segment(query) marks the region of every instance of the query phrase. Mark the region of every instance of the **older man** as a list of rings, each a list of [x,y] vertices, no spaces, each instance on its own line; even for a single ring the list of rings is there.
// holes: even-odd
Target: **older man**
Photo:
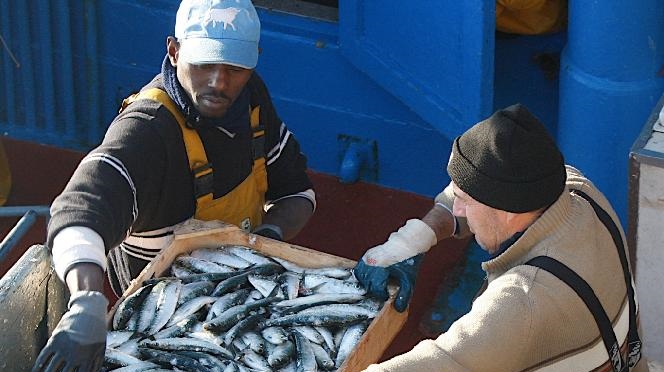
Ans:
[[[407,305],[421,255],[439,240],[450,236],[461,237],[473,233],[479,245],[491,254],[491,259],[481,264],[489,282],[483,293],[474,301],[472,309],[436,339],[421,341],[413,350],[366,369],[372,371],[528,371],[541,369],[567,371],[613,370],[620,371],[647,369],[645,361],[641,361],[635,298],[626,253],[624,236],[617,216],[604,196],[577,170],[564,164],[563,157],[542,124],[523,105],[515,105],[499,111],[471,128],[455,140],[447,169],[452,183],[436,198],[436,206],[421,220],[410,220],[383,244],[368,250],[356,268],[356,274],[371,292],[384,297],[387,278],[395,276],[406,291],[401,290],[395,304],[400,311]]]

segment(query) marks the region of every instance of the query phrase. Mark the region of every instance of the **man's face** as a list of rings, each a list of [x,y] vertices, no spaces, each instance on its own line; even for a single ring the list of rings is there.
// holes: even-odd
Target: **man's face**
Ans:
[[[225,64],[190,64],[178,58],[179,43],[173,38],[169,38],[167,43],[169,56],[172,65],[176,67],[178,80],[195,106],[202,116],[212,118],[220,118],[224,116],[228,109],[239,95],[251,76],[253,70]]]
[[[466,218],[470,229],[474,234],[476,240],[481,247],[490,253],[497,251],[501,243],[507,240],[510,236],[507,227],[506,212],[485,205],[474,199],[460,189],[452,182],[452,186],[455,197],[453,207],[453,215]]]

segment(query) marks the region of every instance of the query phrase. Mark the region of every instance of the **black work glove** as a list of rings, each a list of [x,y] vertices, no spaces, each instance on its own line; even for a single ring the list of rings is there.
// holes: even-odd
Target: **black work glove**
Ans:
[[[106,341],[106,313],[108,301],[102,293],[94,291],[80,291],[73,294],[69,300],[68,309],[56,327],[46,345],[42,350],[37,359],[32,370],[33,372],[42,371],[75,371],[82,372],[93,371],[98,372],[101,368],[104,360]]]
[[[276,240],[283,241],[283,236],[281,228],[275,225],[269,224],[261,224],[254,229],[253,232],[255,234],[270,238]]]

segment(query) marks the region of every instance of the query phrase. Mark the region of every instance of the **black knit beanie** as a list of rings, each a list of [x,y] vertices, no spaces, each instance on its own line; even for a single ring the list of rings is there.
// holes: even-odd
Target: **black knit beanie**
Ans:
[[[566,175],[563,157],[556,145],[541,122],[521,104],[516,104],[496,112],[487,119],[476,124],[454,141],[451,157],[447,169],[452,181],[463,191],[477,201],[494,208],[510,212],[521,213],[536,210],[550,205],[559,197],[565,187]]]

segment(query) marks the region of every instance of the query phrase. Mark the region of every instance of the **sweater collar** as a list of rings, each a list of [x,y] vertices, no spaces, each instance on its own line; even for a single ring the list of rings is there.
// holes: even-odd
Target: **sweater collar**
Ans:
[[[513,236],[509,238],[500,245],[498,250],[491,254],[489,258],[493,259],[499,256],[503,253],[513,244],[523,235],[523,232],[518,232],[513,235]]]
[[[487,261],[482,263],[482,267],[489,275],[502,273],[516,266],[524,263],[532,257],[531,250],[537,245],[548,239],[557,239],[559,234],[564,233],[564,229],[558,227],[569,222],[571,207],[571,197],[568,189],[566,187],[557,200],[531,225],[522,234],[517,234],[507,241],[502,244],[497,252]]]
[[[213,119],[202,116],[194,106],[191,100],[178,80],[175,67],[172,66],[167,55],[164,59],[161,70],[163,78],[164,87],[166,91],[184,115],[187,125],[193,128],[206,127],[217,127],[222,128],[229,132],[234,133],[248,130],[250,101],[249,92],[246,86],[244,88],[223,117],[219,119]]]

